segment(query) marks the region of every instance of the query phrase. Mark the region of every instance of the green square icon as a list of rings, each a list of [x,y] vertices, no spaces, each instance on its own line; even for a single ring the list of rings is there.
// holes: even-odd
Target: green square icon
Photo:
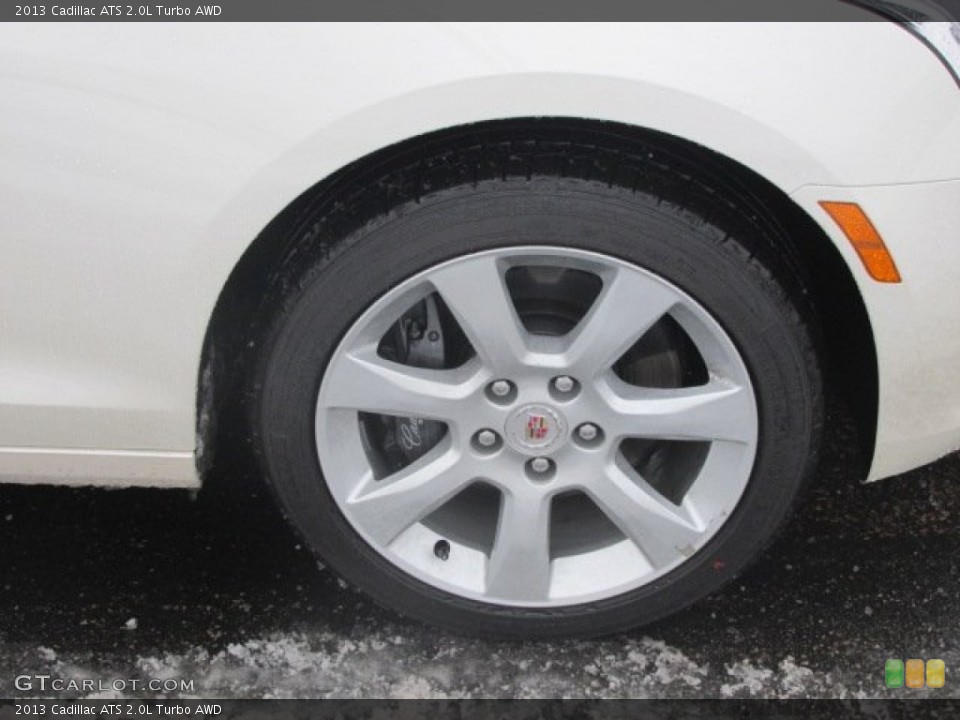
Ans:
[[[901,688],[904,684],[904,662],[899,659],[887,659],[885,665],[885,684],[887,688]]]

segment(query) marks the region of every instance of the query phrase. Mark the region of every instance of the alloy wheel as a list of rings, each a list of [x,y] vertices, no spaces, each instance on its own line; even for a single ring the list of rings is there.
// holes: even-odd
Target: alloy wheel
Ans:
[[[530,246],[502,248],[461,256],[422,271],[384,294],[353,323],[331,357],[317,396],[315,439],[323,474],[341,514],[372,548],[415,579],[458,596],[499,605],[541,607],[565,606],[606,599],[640,587],[678,567],[709,542],[734,511],[750,477],[758,441],[757,405],[746,364],[721,325],[691,297],[659,276],[614,257],[572,248]]]

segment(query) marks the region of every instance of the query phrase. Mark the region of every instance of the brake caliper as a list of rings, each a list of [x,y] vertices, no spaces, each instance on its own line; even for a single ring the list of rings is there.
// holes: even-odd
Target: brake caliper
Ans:
[[[419,303],[401,317],[396,327],[394,338],[394,346],[398,362],[417,367],[439,369],[445,367],[446,357],[443,328],[436,299],[432,295]],[[412,416],[408,417],[383,416],[387,431],[384,435],[384,451],[396,469],[406,466],[423,456],[440,441],[445,431],[445,425],[440,422]]]

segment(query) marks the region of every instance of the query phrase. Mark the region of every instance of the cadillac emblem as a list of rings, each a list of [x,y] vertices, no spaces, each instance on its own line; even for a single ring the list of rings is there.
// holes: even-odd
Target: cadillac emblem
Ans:
[[[543,404],[531,404],[518,408],[508,419],[505,426],[505,438],[510,446],[522,453],[530,455],[537,455],[557,448],[567,436],[567,425],[562,415],[553,407]]]
[[[541,440],[548,436],[549,430],[546,416],[534,413],[530,413],[526,425],[526,438],[528,441],[533,440]]]

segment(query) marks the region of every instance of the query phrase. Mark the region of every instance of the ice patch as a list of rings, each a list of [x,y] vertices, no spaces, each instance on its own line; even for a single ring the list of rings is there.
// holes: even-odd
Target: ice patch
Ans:
[[[774,674],[772,670],[754,665],[747,659],[725,666],[726,673],[738,682],[721,685],[720,690],[722,696],[726,698],[747,695],[752,696],[760,694],[768,684]]]
[[[432,688],[430,684],[425,678],[419,677],[407,677],[391,687],[390,697],[400,699],[428,699],[440,697],[445,697],[445,695],[438,695]]]
[[[697,688],[701,685],[702,679],[707,673],[706,669],[700,667],[688,658],[678,649],[668,646],[663,641],[652,641],[647,639],[648,646],[655,652],[655,663],[656,669],[654,676],[660,683],[665,684],[676,682],[681,682],[693,688]]]
[[[782,696],[789,697],[803,697],[815,687],[814,674],[811,669],[796,664],[793,656],[787,656],[779,665],[779,669],[783,675],[780,681],[782,690]]]

